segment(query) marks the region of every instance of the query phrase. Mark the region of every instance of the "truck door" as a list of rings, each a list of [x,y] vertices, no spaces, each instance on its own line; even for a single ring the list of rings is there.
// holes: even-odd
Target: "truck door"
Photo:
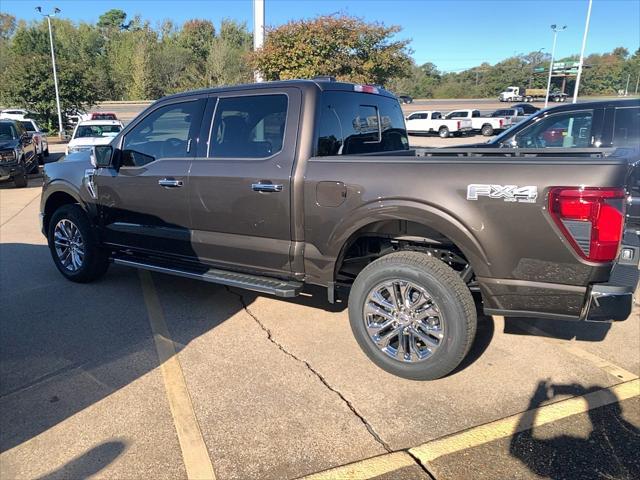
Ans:
[[[115,162],[114,167],[99,169],[93,180],[96,186],[104,242],[169,256],[194,257],[190,244],[188,200],[187,194],[189,169],[193,158],[206,98],[191,97],[162,104],[150,111],[125,131],[114,156]]]
[[[295,157],[302,92],[295,88],[284,88],[274,92],[266,92],[261,89],[220,93],[210,99],[203,127],[207,126],[208,141],[200,144],[197,157],[193,161],[189,179],[189,198],[193,249],[201,262],[215,266],[259,273],[279,275],[290,275],[291,217],[291,178]]]

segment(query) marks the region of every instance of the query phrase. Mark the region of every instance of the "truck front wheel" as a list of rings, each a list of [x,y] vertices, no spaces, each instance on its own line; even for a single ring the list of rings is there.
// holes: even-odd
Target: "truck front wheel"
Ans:
[[[108,255],[100,246],[86,214],[80,206],[73,204],[68,204],[61,207],[53,214],[49,223],[47,236],[50,251],[56,266],[63,276],[69,280],[80,283],[90,282],[100,277],[107,271],[109,264]]]
[[[443,262],[422,252],[404,251],[390,254],[376,260],[362,270],[352,286],[349,298],[349,315],[351,328],[358,343],[366,355],[378,366],[389,373],[412,380],[431,380],[445,376],[457,367],[469,351],[475,336],[477,319],[474,301],[469,290],[456,272]]]

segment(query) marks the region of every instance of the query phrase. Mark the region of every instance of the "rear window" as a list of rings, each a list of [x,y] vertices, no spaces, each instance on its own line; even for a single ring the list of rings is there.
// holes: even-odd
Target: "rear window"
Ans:
[[[316,156],[328,156],[362,154],[404,150],[409,150],[409,145],[402,111],[396,99],[378,95],[347,92],[323,92],[319,126],[317,131]]]
[[[631,147],[637,147],[640,143],[640,107],[633,107],[629,108],[617,108],[615,112],[614,124],[613,146]]]

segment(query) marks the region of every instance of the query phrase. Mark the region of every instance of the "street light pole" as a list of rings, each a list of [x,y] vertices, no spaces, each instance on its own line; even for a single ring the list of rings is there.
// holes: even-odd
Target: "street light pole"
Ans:
[[[58,84],[56,64],[51,22],[51,17],[54,16],[62,10],[55,8],[53,14],[43,14],[41,7],[36,7],[36,10],[42,15],[47,18],[51,53],[55,92],[58,120],[58,131],[59,137],[62,141],[64,135],[63,128]]]
[[[576,81],[573,98],[573,103],[576,103],[577,101],[579,86],[582,74],[584,58],[584,54],[585,50],[589,27],[590,23],[590,19],[592,7],[592,0],[589,0],[587,15],[582,45]]]
[[[253,0],[253,14],[254,18],[253,41],[254,52],[261,48],[262,48],[264,40],[264,27],[265,13],[264,0]],[[254,78],[256,82],[262,82],[263,78],[260,72],[257,69],[254,73]]]
[[[548,79],[544,107],[547,108],[548,104],[548,100],[550,92],[551,81],[553,68],[553,64],[555,56],[555,51],[557,39],[557,34],[561,31],[565,30],[567,25],[560,27],[554,24],[550,26],[554,33],[553,40],[553,44],[552,48]]]

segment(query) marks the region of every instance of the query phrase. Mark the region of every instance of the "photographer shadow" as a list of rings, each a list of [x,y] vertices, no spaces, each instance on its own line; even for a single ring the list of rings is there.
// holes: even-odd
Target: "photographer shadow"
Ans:
[[[564,385],[551,385],[546,381],[541,381],[531,399],[528,409],[521,417],[515,434],[510,441],[510,454],[519,460],[538,476],[554,479],[614,479],[640,478],[640,460],[637,455],[640,450],[640,430],[624,418],[621,405],[615,393],[609,389],[598,386],[584,387],[578,384]],[[589,407],[588,416],[592,428],[587,436],[576,436],[565,433],[550,437],[548,433],[569,427],[575,430],[583,428],[582,421],[575,422],[569,417],[558,422],[571,422],[570,426],[556,423],[534,427],[541,404],[559,395],[583,396]]]

